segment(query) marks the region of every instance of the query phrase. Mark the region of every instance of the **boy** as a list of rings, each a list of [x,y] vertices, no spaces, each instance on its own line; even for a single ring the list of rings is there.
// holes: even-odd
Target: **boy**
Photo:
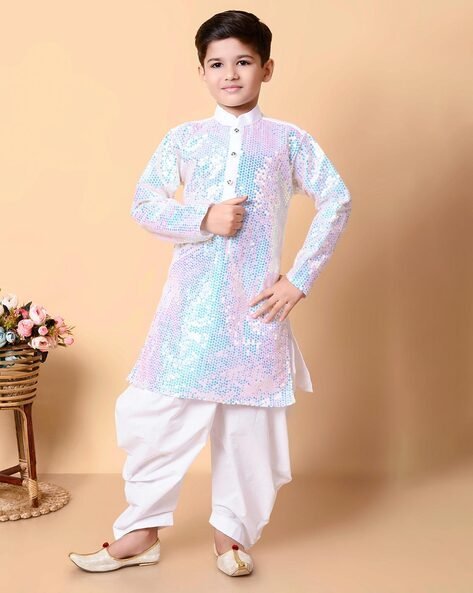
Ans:
[[[254,14],[233,9],[217,14],[200,26],[195,39],[200,63],[199,73],[217,104],[213,116],[181,124],[169,130],[152,156],[137,185],[131,213],[140,225],[163,239],[175,243],[171,265],[158,308],[138,360],[127,377],[130,384],[117,400],[116,415],[118,444],[128,452],[123,474],[128,507],[113,524],[116,541],[93,554],[69,556],[83,569],[95,571],[114,570],[128,564],[149,564],[159,561],[160,542],[157,530],[171,525],[183,477],[210,434],[212,459],[212,514],[209,522],[213,525],[218,569],[233,577],[253,572],[253,560],[248,552],[268,522],[278,489],[292,479],[285,412],[295,401],[294,386],[313,392],[310,375],[290,328],[288,314],[301,299],[306,297],[332,252],[352,210],[350,194],[333,165],[312,136],[294,124],[264,116],[258,105],[261,83],[271,80],[274,64],[270,56],[271,32]],[[280,275],[280,258],[288,206],[293,193],[305,193],[314,199],[319,210],[288,274]],[[172,198],[182,182],[185,188],[183,204]]]

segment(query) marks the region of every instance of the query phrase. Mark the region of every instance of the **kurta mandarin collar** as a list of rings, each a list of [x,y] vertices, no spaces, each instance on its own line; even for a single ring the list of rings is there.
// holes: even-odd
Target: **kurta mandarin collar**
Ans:
[[[226,110],[217,103],[213,117],[222,124],[231,126],[233,125],[244,126],[252,124],[260,120],[263,116],[258,104],[252,109],[250,111],[243,113],[238,116],[235,115]]]

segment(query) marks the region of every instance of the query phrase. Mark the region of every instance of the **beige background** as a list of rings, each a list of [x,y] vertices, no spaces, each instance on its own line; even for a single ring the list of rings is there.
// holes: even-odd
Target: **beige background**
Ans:
[[[402,1],[314,2],[296,0],[289,4],[258,1],[237,6],[255,13],[272,28],[275,70],[272,82],[263,85],[259,103],[264,114],[296,123],[313,134],[335,164],[353,194],[352,217],[331,261],[318,279],[309,298],[292,310],[291,322],[315,383],[316,394],[298,393],[290,418],[293,472],[370,474],[396,479],[421,472],[437,471],[470,457],[473,451],[471,222],[472,170],[472,4],[465,2]],[[234,7],[218,1],[194,5],[187,2],[82,2],[78,4],[49,1],[8,7],[0,41],[1,169],[0,286],[3,292],[15,292],[23,302],[32,299],[75,326],[75,345],[51,353],[41,371],[40,394],[33,406],[39,473],[121,472],[124,456],[115,443],[114,406],[146,335],[165,280],[172,248],[138,226],[129,215],[135,183],[162,135],[174,124],[212,114],[215,104],[198,78],[193,38],[199,24],[214,13]],[[288,223],[282,270],[287,272],[315,212],[308,197],[294,197]],[[8,412],[0,413],[0,468],[14,463],[13,419]],[[190,471],[209,471],[209,446]]]

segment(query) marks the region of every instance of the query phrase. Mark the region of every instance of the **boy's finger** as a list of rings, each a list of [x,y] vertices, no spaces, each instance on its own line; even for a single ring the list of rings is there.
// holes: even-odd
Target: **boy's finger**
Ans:
[[[251,317],[257,317],[269,311],[277,304],[268,300],[255,312],[254,313],[250,313]]]
[[[237,197],[228,199],[223,201],[222,203],[230,204],[239,203],[247,199],[248,196],[239,196]]]
[[[257,304],[266,297],[266,290],[265,290],[261,292],[257,295],[257,296],[250,300],[249,304],[251,305],[249,306],[253,306]]]

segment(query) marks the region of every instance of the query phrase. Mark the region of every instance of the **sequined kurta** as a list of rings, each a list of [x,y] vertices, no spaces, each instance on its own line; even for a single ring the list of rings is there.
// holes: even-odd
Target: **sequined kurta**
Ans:
[[[250,307],[249,302],[260,292],[278,281],[285,225],[290,201],[293,194],[307,194],[318,208],[306,237],[285,277],[306,295],[330,257],[347,222],[351,208],[350,193],[334,166],[317,142],[308,132],[293,124],[265,116],[258,106],[237,117],[217,104],[213,116],[177,125],[168,131],[151,157],[137,184],[131,210],[132,217],[147,230],[174,244],[172,259],[161,297],[144,344],[127,380],[136,386],[170,396],[234,404],[268,407],[292,405],[295,401],[295,386],[313,393],[311,377],[291,330],[289,316],[282,322],[279,313],[270,323],[263,320],[268,314],[254,318],[249,315],[264,305],[265,299]],[[201,223],[210,205],[233,197],[248,195],[242,225],[233,236],[221,236],[201,229]],[[174,198],[175,192],[182,183],[184,187],[182,203]]]

